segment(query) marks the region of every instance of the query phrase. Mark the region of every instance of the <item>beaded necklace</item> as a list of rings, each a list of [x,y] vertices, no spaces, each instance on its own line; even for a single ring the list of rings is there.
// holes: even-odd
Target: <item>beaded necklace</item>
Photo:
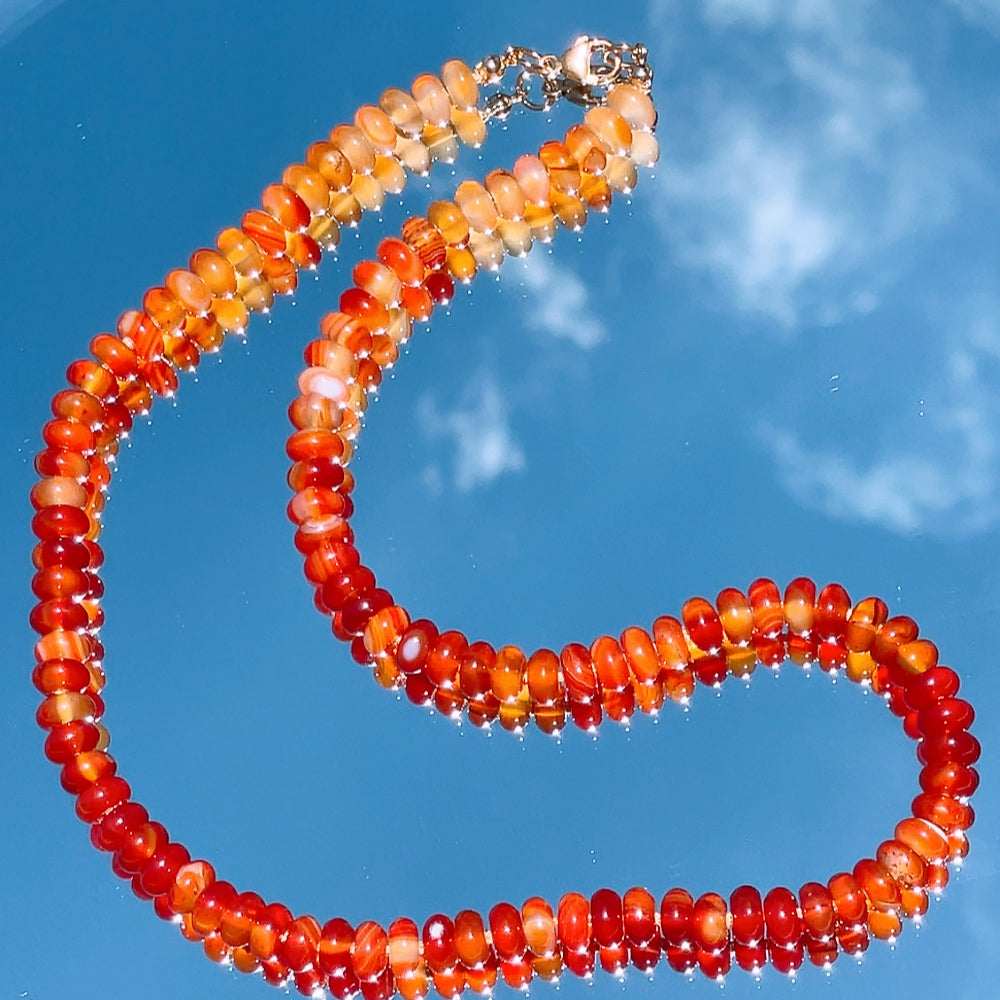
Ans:
[[[806,962],[827,968],[843,953],[859,955],[874,938],[893,941],[907,918],[919,918],[967,851],[980,745],[968,731],[975,712],[958,694],[959,680],[908,616],[890,617],[886,603],[872,596],[854,605],[842,586],[795,579],[782,591],[768,579],[684,603],[679,617],[660,616],[650,626],[528,655],[516,646],[497,648],[409,615],[363,566],[351,526],[353,477],[348,468],[368,400],[417,324],[452,297],[454,286],[552,239],[559,227],[580,231],[590,213],[607,211],[615,193],[629,192],[658,155],[645,47],[583,37],[560,58],[513,46],[470,67],[456,60],[359,110],[263,191],[262,203],[144,295],[141,308],[122,313],[115,333],[94,336],[89,357],[69,365],[69,387],[55,394],[31,496],[35,532],[32,626],[39,634],[32,681],[44,696],[36,720],[47,733],[44,746],[97,849],[110,853],[112,870],[211,958],[311,997],[422,998],[432,986],[443,996],[574,975],[668,966],[722,980],[734,965],[757,976],[767,964],[791,975]],[[480,146],[490,119],[504,119],[516,105],[545,111],[564,98],[586,109],[581,122],[505,170],[459,184],[452,199],[437,201],[353,269],[353,281],[305,351],[298,396],[289,407],[290,516],[316,605],[380,685],[477,726],[559,733],[569,721],[585,731],[690,698],[699,684],[713,687],[789,660],[841,675],[880,694],[917,746],[921,791],[891,837],[850,870],[798,889],[739,887],[726,897],[671,888],[657,901],[646,888],[565,894],[554,906],[541,897],[416,922],[320,921],[219,879],[209,861],[193,858],[133,797],[112,756],[103,716],[102,510],[120,442],[157,396],[172,396],[183,373],[297,285],[297,276],[338,245],[340,234],[437,162],[452,163],[461,144]]]

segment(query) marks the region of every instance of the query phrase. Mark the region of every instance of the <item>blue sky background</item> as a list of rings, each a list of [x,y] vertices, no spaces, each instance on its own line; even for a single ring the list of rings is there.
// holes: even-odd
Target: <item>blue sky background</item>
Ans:
[[[49,399],[90,338],[256,202],[263,187],[359,105],[456,55],[471,62],[512,42],[560,52],[579,31],[647,42],[655,68],[663,161],[627,204],[475,285],[418,335],[370,415],[358,458],[355,529],[367,563],[410,611],[492,642],[557,647],[677,612],[685,599],[765,576],[841,581],[856,600],[875,593],[918,621],[961,675],[985,750],[971,857],[919,931],[908,925],[895,950],[874,944],[861,969],[842,957],[829,977],[808,966],[795,983],[730,976],[727,997],[979,998],[995,992],[1000,803],[993,767],[1000,688],[995,662],[1000,505],[1000,5],[994,0],[663,0],[619,5],[511,0],[500,11],[447,1],[423,7],[391,2],[360,15],[339,4],[31,2],[0,2],[0,229],[6,293],[0,323],[4,616],[10,672],[2,733],[5,776],[0,822],[0,998],[253,998],[274,995],[262,982],[214,968],[109,872],[42,754],[30,675],[28,490]],[[780,676],[697,694],[691,710],[561,740],[484,735],[398,703],[352,662],[314,610],[284,515],[286,413],[304,345],[348,281],[351,264],[433,199],[565,130],[573,110],[515,119],[472,152],[365,223],[297,294],[182,384],[176,406],[160,403],[122,457],[106,519],[108,721],[121,771],[156,818],[230,882],[319,917],[390,920],[600,888],[709,891],[820,880],[870,854],[909,810],[918,771],[909,743],[875,698],[786,666]],[[652,986],[631,972],[628,996],[718,996],[717,985],[659,971]],[[588,988],[565,976],[560,996],[618,997],[623,987],[603,976]]]

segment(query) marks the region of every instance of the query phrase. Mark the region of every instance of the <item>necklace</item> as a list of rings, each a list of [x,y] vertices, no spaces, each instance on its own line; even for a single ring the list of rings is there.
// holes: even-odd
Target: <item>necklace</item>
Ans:
[[[351,528],[353,477],[348,468],[368,400],[413,330],[475,275],[552,238],[559,227],[578,230],[658,158],[645,47],[583,37],[560,58],[513,46],[470,67],[456,60],[361,109],[263,192],[262,204],[144,295],[141,309],[124,312],[114,334],[93,337],[89,357],[69,365],[67,388],[54,395],[33,489],[35,666],[32,679],[44,698],[37,712],[47,758],[56,764],[97,849],[112,854],[111,869],[212,958],[309,996],[422,997],[433,987],[444,996],[559,977],[666,965],[722,980],[734,965],[758,976],[766,964],[792,975],[808,960],[826,968],[842,953],[859,954],[875,939],[895,940],[906,918],[919,918],[967,851],[980,744],[969,732],[974,709],[958,695],[959,679],[908,616],[891,617],[879,597],[853,603],[842,586],[798,578],[781,591],[770,579],[722,591],[713,603],[697,596],[645,628],[527,654],[514,645],[497,649],[408,614],[363,564]],[[308,347],[290,415],[288,512],[317,607],[379,684],[450,716],[518,732],[530,724],[556,735],[570,722],[584,730],[659,710],[667,700],[686,703],[698,685],[713,686],[789,660],[843,676],[880,694],[917,746],[921,790],[891,836],[852,869],[798,889],[739,887],[726,897],[671,888],[658,900],[645,888],[565,894],[554,907],[543,898],[428,918],[422,928],[407,917],[382,925],[300,915],[218,878],[210,862],[195,858],[134,800],[111,755],[103,715],[102,511],[120,441],[157,396],[172,396],[183,373],[296,286],[299,269],[313,269],[340,234],[405,186],[407,171],[425,175],[435,161],[453,162],[460,144],[480,146],[490,119],[504,119],[516,105],[545,111],[564,98],[586,109],[581,122],[505,170],[459,184],[452,199],[437,201],[353,269],[353,282]]]

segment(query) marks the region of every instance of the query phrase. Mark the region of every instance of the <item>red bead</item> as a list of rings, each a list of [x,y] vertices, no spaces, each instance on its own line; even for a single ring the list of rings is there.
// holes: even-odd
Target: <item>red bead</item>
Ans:
[[[958,798],[966,798],[974,794],[979,785],[979,776],[974,768],[950,761],[931,764],[922,769],[919,776],[920,787],[926,792],[939,793]]]
[[[846,590],[840,584],[832,583],[823,587],[816,599],[814,618],[814,631],[820,640],[841,644],[847,625],[847,619],[851,609],[851,602]]]
[[[110,811],[128,800],[132,793],[127,781],[115,775],[101,778],[89,786],[78,796],[75,808],[78,818],[89,824],[93,824]]]
[[[906,686],[905,693],[907,703],[913,710],[922,711],[938,702],[956,695],[960,686],[960,679],[954,671],[948,667],[934,666],[924,673],[912,679]]]
[[[583,953],[587,951],[591,944],[591,938],[589,922],[590,914],[590,905],[586,897],[578,893],[568,893],[561,898],[558,908],[557,921],[558,936],[565,952]]]
[[[344,980],[356,982],[351,963],[351,950],[354,939],[354,929],[344,918],[333,918],[323,925],[318,946],[318,966],[326,975]]]
[[[917,725],[921,733],[929,739],[945,736],[946,734],[968,729],[976,717],[971,705],[963,699],[948,697],[936,702],[920,711],[918,715]]]
[[[81,539],[90,529],[91,523],[86,511],[80,508],[64,505],[54,505],[38,510],[32,520],[32,529],[35,535],[43,541],[54,541],[66,539]]]
[[[786,887],[776,887],[768,892],[763,901],[764,914],[767,937],[770,945],[779,948],[787,948],[795,944],[802,936],[802,925],[797,912],[797,901],[795,895]]]
[[[224,913],[237,900],[237,892],[230,882],[220,880],[211,883],[199,894],[191,912],[192,927],[201,935],[207,935],[217,930]]]
[[[705,893],[694,902],[691,920],[692,939],[696,948],[709,954],[714,954],[728,950],[729,931],[727,921],[727,905],[723,897],[715,893]],[[712,973],[713,977],[719,973]]]
[[[493,942],[498,958],[505,961],[522,956],[525,952],[526,946],[520,912],[509,903],[499,903],[490,910],[489,921]]]
[[[405,674],[417,674],[422,670],[427,657],[439,634],[434,622],[424,619],[419,619],[412,622],[401,637],[396,650],[395,657],[399,669]]]
[[[318,962],[318,951],[322,928],[314,917],[307,915],[292,920],[277,951],[277,957],[293,972],[300,972]]]
[[[955,763],[968,766],[977,763],[981,754],[980,742],[971,734],[963,730],[955,732],[946,732],[939,736],[925,739],[917,746],[917,756],[919,763],[927,765],[936,765],[946,763]]]
[[[190,854],[184,846],[178,843],[167,843],[153,854],[142,870],[140,877],[141,885],[145,892],[154,897],[166,894],[172,885],[179,870],[190,861]]]
[[[718,614],[710,602],[700,597],[694,597],[685,602],[682,611],[682,618],[686,629],[693,643],[705,652],[716,652],[721,649],[724,639],[723,628]]]
[[[626,892],[622,901],[625,936],[631,947],[643,948],[659,938],[656,923],[656,904],[653,896],[645,888],[633,887]]]
[[[78,754],[95,750],[100,740],[100,732],[94,724],[77,719],[57,726],[51,730],[45,740],[44,749],[45,756],[54,763],[64,764]]]
[[[425,922],[422,935],[424,958],[429,968],[434,972],[441,972],[454,968],[458,960],[455,944],[455,927],[451,919],[443,914],[435,914]]]
[[[757,631],[763,638],[774,638],[781,634],[784,627],[783,602],[777,586],[772,580],[762,578],[753,582],[748,589],[747,593],[751,606]]]
[[[733,891],[730,898],[730,911],[732,915],[732,929],[733,939],[736,944],[750,946],[757,945],[764,940],[765,930],[763,903],[759,892],[754,886],[744,885]]]
[[[143,826],[149,819],[146,809],[136,802],[125,802],[104,816],[91,830],[91,841],[97,849],[109,852],[117,852],[131,832]]]
[[[624,939],[623,906],[621,898],[610,889],[601,889],[593,894],[590,904],[593,939],[599,947],[609,947],[620,944]]]
[[[680,949],[689,949],[693,942],[691,925],[693,914],[694,902],[690,893],[683,889],[675,888],[668,891],[661,900],[660,915],[660,923],[661,933],[665,944]]]

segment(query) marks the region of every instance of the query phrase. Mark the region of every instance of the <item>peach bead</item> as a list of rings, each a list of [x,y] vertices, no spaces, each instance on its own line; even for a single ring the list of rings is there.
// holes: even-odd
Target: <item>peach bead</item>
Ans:
[[[629,150],[632,142],[632,131],[625,119],[617,112],[609,107],[597,106],[589,109],[584,116],[584,123],[596,134],[608,153],[614,156],[626,156]]]
[[[400,135],[413,139],[421,135],[425,122],[424,116],[418,104],[411,95],[399,89],[392,88],[383,92],[380,98],[379,105],[381,109],[389,118]]]
[[[453,104],[459,109],[468,110],[475,108],[478,100],[478,85],[470,67],[461,60],[453,59],[443,64],[441,72],[441,80],[444,85]]]
[[[658,140],[649,132],[635,132],[628,154],[629,159],[638,167],[651,168],[658,162],[660,153]]]
[[[175,269],[167,275],[165,282],[166,287],[188,313],[195,315],[204,315],[210,308],[213,295],[204,281],[197,275],[186,269]]]
[[[513,167],[513,173],[528,202],[534,205],[546,205],[549,199],[551,184],[548,173],[540,159],[536,156],[525,154],[518,158]]]
[[[493,272],[499,270],[503,262],[504,256],[504,247],[502,241],[496,235],[473,232],[470,237],[469,248],[474,257],[479,268],[483,270]]]
[[[490,172],[485,179],[485,186],[496,207],[497,211],[502,218],[510,220],[519,220],[523,218],[525,207],[525,196],[514,175],[506,171],[497,169]]]
[[[307,234],[314,239],[324,252],[334,251],[340,242],[340,227],[336,219],[331,216],[323,215],[314,218],[307,230]]]
[[[297,194],[307,206],[312,214],[324,213],[328,206],[330,189],[328,183],[315,168],[306,164],[293,164],[286,168],[282,175],[282,182]]]
[[[446,257],[447,267],[454,280],[460,283],[467,284],[474,278],[477,271],[476,258],[468,248],[449,248]]]
[[[628,194],[634,189],[638,178],[636,166],[631,160],[626,157],[611,156],[608,162],[605,173],[606,180],[613,189],[622,193]]]
[[[238,229],[231,227],[221,231],[217,238],[216,244],[220,252],[230,263],[239,275],[254,275],[259,273],[263,263],[263,256],[257,244],[245,233]]]
[[[454,199],[455,203],[465,216],[471,228],[482,233],[492,233],[496,227],[499,218],[496,206],[485,187],[475,181],[464,181],[456,188]]]
[[[213,311],[220,327],[225,333],[240,333],[244,331],[249,321],[248,311],[242,300],[235,298],[223,300],[216,299],[213,303]]]
[[[424,176],[428,174],[431,166],[431,155],[426,146],[418,139],[400,139],[397,145],[395,154],[406,169],[419,176]]]
[[[424,118],[430,125],[443,126],[449,123],[451,112],[451,100],[446,89],[440,80],[432,74],[422,74],[414,80],[411,91]]]
[[[340,124],[331,131],[329,139],[331,145],[340,151],[346,158],[354,173],[368,174],[373,171],[375,160],[375,150],[361,129],[354,125]]]
[[[364,137],[378,153],[387,154],[394,150],[397,139],[397,134],[394,124],[385,111],[380,108],[370,105],[364,105],[355,112],[354,121],[356,127],[360,130]]]
[[[548,172],[552,188],[567,194],[575,194],[579,189],[581,177],[580,167],[566,146],[562,143],[555,141],[548,141],[541,146],[538,156]]]
[[[355,228],[359,223],[363,215],[363,209],[358,199],[349,189],[345,192],[332,192],[329,209],[331,215],[341,227]]]
[[[599,139],[593,131],[586,126],[581,124],[572,125],[567,131],[564,140],[564,144],[582,171],[591,174],[601,174],[605,168],[607,160],[607,154]]]
[[[451,201],[440,200],[434,202],[429,206],[427,214],[428,221],[439,230],[444,241],[451,246],[462,247],[468,244],[470,228],[469,221],[460,207]]]
[[[349,389],[345,381],[334,374],[326,368],[317,366],[305,369],[300,375],[297,383],[300,391],[303,395],[314,393],[339,403],[343,403],[348,399]]]
[[[351,193],[354,197],[363,211],[370,211],[377,212],[381,210],[385,201],[385,192],[373,174],[356,174],[351,185]]]
[[[619,114],[632,129],[651,130],[656,126],[657,112],[650,96],[641,88],[633,84],[622,83],[609,90],[606,103],[609,108]]]
[[[485,143],[488,132],[486,123],[481,113],[477,110],[463,110],[455,108],[452,112],[451,119],[451,125],[459,142],[468,147],[477,149]]]
[[[406,180],[405,170],[397,157],[393,155],[377,156],[372,176],[386,194],[399,194],[405,188]]]
[[[307,164],[316,170],[327,183],[332,192],[343,191],[349,187],[353,174],[350,163],[344,153],[330,143],[321,141],[312,144],[307,151],[306,156]]]
[[[537,957],[548,957],[556,954],[558,943],[555,917],[549,904],[542,897],[532,897],[523,904],[521,913],[524,935],[527,946]]]
[[[36,509],[58,505],[62,505],[81,508],[86,506],[88,499],[87,489],[80,483],[73,479],[66,477],[51,477],[40,480],[32,489],[30,495],[31,502]]]
[[[516,257],[523,257],[529,252],[533,244],[532,229],[526,221],[513,221],[502,218],[498,220],[496,234],[503,244],[505,251],[510,255]]]
[[[529,226],[533,239],[543,243],[551,242],[555,235],[557,228],[555,214],[550,206],[546,203],[542,205],[529,204],[526,205],[524,220]]]
[[[438,126],[427,124],[420,139],[427,149],[432,161],[445,164],[454,163],[459,154],[459,146],[456,135],[450,125]]]

